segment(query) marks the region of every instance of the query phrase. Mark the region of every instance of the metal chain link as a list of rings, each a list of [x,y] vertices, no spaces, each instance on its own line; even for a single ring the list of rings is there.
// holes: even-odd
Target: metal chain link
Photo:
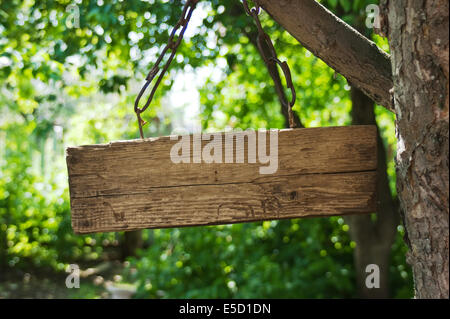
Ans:
[[[140,91],[136,99],[134,109],[138,120],[140,135],[142,139],[144,138],[143,127],[146,123],[140,115],[147,110],[157,90],[175,55],[177,50],[183,39],[184,34],[197,4],[201,0],[187,0],[184,6],[181,17],[173,29],[169,37],[168,42],[161,54],[148,74],[146,78],[146,82]],[[291,90],[292,98],[288,103],[289,124],[292,129],[296,127],[292,108],[296,100],[296,92],[292,80],[290,69],[287,63],[279,60],[275,49],[270,38],[264,30],[259,19],[261,8],[255,1],[255,6],[250,9],[247,0],[243,0],[243,4],[245,12],[254,19],[258,30],[257,43],[258,48],[266,64],[275,63],[280,66],[284,74],[288,88]],[[162,70],[144,106],[140,109],[139,104],[141,99],[151,83],[158,74]],[[170,49],[171,53],[167,61],[161,70],[160,65],[163,59]],[[271,52],[269,57],[263,49],[264,42]],[[177,40],[174,40],[176,35],[181,27]],[[272,79],[277,82],[277,80],[271,72]]]
[[[182,41],[190,20],[197,4],[201,0],[187,0],[183,8],[182,15],[170,34],[167,45],[164,48],[161,54],[148,74],[146,78],[146,82],[140,91],[135,101],[134,110],[137,116],[139,127],[140,135],[142,139],[144,138],[143,127],[147,123],[142,119],[141,114],[146,111],[154,97],[155,93],[159,86],[172,61],[175,56],[176,52]],[[160,70],[161,72],[144,106],[140,109],[139,105],[140,101],[143,95],[151,83],[158,74]],[[163,59],[170,49],[171,53],[167,61],[162,69],[160,69],[160,65]],[[174,40],[176,35],[181,27],[177,40]]]
[[[270,63],[274,63],[278,64],[281,68],[284,74],[286,81],[287,86],[291,91],[292,96],[291,101],[288,101],[288,105],[289,123],[290,128],[295,128],[296,124],[294,118],[293,107],[296,101],[296,93],[295,88],[293,84],[292,78],[289,66],[287,62],[283,62],[278,59],[276,51],[272,42],[270,38],[263,28],[260,20],[259,16],[261,9],[260,5],[254,0],[255,6],[250,9],[249,5],[247,0],[243,0],[243,4],[245,12],[254,19],[257,27],[258,32],[257,39],[257,45],[258,49],[266,64],[266,65],[270,65]],[[263,50],[263,45],[266,44],[270,52],[270,56],[267,55],[267,52]],[[280,81],[269,71],[270,74],[274,81],[275,82]],[[280,100],[283,100],[282,91],[278,92]]]

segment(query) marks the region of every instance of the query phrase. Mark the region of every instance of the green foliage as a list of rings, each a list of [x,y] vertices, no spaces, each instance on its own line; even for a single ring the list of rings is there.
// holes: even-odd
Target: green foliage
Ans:
[[[33,122],[25,125],[7,127],[6,151],[2,158],[4,162],[0,167],[0,268],[5,269],[9,267],[21,268],[34,267],[49,267],[60,271],[65,269],[66,264],[76,260],[85,261],[98,259],[103,251],[102,245],[98,245],[88,236],[75,236],[71,230],[69,199],[67,189],[59,187],[56,183],[46,182],[44,178],[34,172],[32,159],[37,153],[27,139],[27,135],[33,131]],[[113,238],[112,234],[96,235],[96,240],[101,244],[103,240]]]
[[[140,282],[138,297],[163,298],[200,298],[206,296],[216,298],[314,298],[355,297],[353,264],[351,252],[354,246],[347,234],[348,228],[341,217],[331,219],[276,221],[248,224],[186,229],[160,230],[154,231],[153,246],[131,261],[128,272],[129,280]]]
[[[116,251],[123,234],[74,235],[71,229],[67,179],[64,158],[64,146],[79,144],[104,143],[111,140],[136,138],[138,134],[133,108],[134,99],[144,77],[168,38],[171,27],[180,17],[182,1],[97,0],[75,2],[80,13],[80,26],[75,28],[69,0],[0,0],[0,266],[3,271],[19,268],[48,267],[59,272],[70,262],[96,262],[110,257],[110,250]],[[352,253],[355,245],[348,237],[348,227],[341,218],[330,218],[256,223],[240,225],[149,231],[144,232],[149,246],[129,261],[126,278],[139,284],[138,296],[153,298],[196,297],[305,297],[316,298],[356,296]],[[213,0],[201,2],[195,15],[198,27],[186,37],[145,118],[152,123],[145,129],[152,135],[168,135],[178,112],[170,108],[167,98],[176,74],[197,72],[207,74],[204,83],[197,88],[200,94],[200,113],[203,129],[283,127],[285,122],[272,83],[254,44],[255,27],[238,2]],[[265,29],[271,36],[281,59],[289,62],[298,96],[295,109],[306,127],[350,124],[351,102],[346,81],[309,52],[263,12],[261,18]],[[412,278],[405,261],[405,247],[400,237],[392,249],[391,283],[393,297],[410,297]],[[376,108],[377,119],[388,153],[388,169],[392,190],[395,195],[395,172],[393,160],[395,147],[394,117],[380,106]],[[347,1],[320,1],[348,22],[360,28],[365,19],[365,7],[374,1],[363,0]],[[387,40],[373,36],[376,43],[387,50]],[[370,37],[371,30],[362,29]]]

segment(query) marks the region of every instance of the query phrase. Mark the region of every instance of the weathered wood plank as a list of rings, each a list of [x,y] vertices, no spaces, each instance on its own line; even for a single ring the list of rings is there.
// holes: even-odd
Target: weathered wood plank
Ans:
[[[168,137],[77,147],[67,149],[67,158],[72,214],[72,225],[75,233],[83,233],[201,225],[206,225],[313,216],[325,216],[371,212],[375,210],[376,159],[376,128],[371,126],[281,130],[278,136],[278,169],[274,174],[260,175],[261,163],[209,164],[205,163],[175,164],[170,160],[170,151],[177,142]],[[243,154],[247,158],[248,142],[234,150],[235,155]],[[225,141],[225,135],[221,135],[220,141]],[[223,160],[226,153],[223,145]],[[210,142],[202,141],[203,146]]]
[[[275,219],[353,214],[375,211],[375,188],[376,172],[370,171],[358,173],[298,175],[264,178],[249,183],[216,185],[187,186],[155,188],[143,193],[137,193],[72,199],[72,226],[77,233],[85,233],[130,230],[144,228],[157,228],[223,224]]]

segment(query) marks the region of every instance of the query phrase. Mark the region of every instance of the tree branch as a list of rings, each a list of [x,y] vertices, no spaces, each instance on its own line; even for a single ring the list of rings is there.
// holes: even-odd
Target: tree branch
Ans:
[[[377,103],[394,112],[394,103],[390,92],[393,86],[392,72],[390,56],[377,47],[375,43],[369,40],[336,16],[315,0],[286,0],[280,1],[258,0],[259,4],[282,26],[305,47],[335,70],[344,76],[354,86],[358,88]]]

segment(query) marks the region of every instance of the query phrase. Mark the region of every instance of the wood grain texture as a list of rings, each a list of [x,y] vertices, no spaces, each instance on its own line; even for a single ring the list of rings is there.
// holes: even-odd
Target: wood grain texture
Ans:
[[[376,128],[372,126],[354,126],[306,129],[280,130],[278,137],[278,171],[271,175],[260,175],[259,168],[264,164],[258,163],[209,164],[205,163],[173,164],[170,158],[170,150],[176,142],[165,137],[68,148],[67,157],[73,228],[76,233],[85,233],[202,225],[224,224],[274,219],[352,214],[373,212],[375,208],[376,162]],[[235,148],[234,154],[246,154],[247,144]]]
[[[389,55],[380,49],[376,44],[365,37],[315,0],[285,0],[281,1],[263,0],[258,0],[259,4],[283,27],[305,47],[335,70],[348,79],[351,84],[362,91],[374,101],[395,113],[393,100],[390,91],[393,87],[392,69]]]

